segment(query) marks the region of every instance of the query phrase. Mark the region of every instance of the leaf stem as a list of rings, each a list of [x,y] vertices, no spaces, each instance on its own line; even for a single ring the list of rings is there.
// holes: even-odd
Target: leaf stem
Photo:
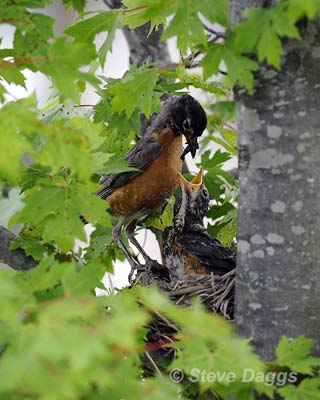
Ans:
[[[149,7],[149,5],[141,5],[143,6],[134,7],[136,8],[126,9],[125,9],[121,11],[125,13],[129,12],[132,12],[144,9]]]

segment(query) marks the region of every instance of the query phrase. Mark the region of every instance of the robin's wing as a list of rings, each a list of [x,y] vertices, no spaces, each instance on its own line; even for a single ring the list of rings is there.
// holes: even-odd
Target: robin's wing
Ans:
[[[123,158],[129,162],[130,162],[131,166],[139,170],[137,171],[132,171],[115,174],[106,175],[100,179],[99,183],[104,186],[100,190],[95,193],[103,199],[105,199],[112,194],[115,190],[143,172],[147,167],[160,153],[162,149],[162,145],[156,140],[151,136],[146,136],[141,138],[134,148]]]
[[[176,236],[176,244],[186,251],[192,254],[199,260],[200,264],[210,272],[221,275],[230,271],[235,268],[236,264],[235,259],[236,257],[234,252],[222,246],[222,245],[217,239],[212,237],[204,230],[196,228],[186,233],[182,233]]]

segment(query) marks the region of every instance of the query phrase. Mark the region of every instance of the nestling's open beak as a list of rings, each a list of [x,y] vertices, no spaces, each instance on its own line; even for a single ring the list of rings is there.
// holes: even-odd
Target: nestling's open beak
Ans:
[[[201,186],[203,182],[203,171],[202,167],[201,167],[197,175],[193,178],[191,182],[188,182],[180,173],[178,176],[179,181],[181,189],[185,188],[189,191],[191,191],[193,189],[200,190]]]
[[[191,183],[192,187],[199,189],[200,189],[201,186],[203,182],[203,169],[201,166],[198,173],[192,180]]]

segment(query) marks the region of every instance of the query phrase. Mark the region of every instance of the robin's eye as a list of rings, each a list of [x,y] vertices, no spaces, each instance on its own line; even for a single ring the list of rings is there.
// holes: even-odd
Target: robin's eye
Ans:
[[[191,121],[189,118],[183,121],[183,127],[185,130],[189,130],[191,127]]]
[[[207,190],[203,190],[203,196],[206,198],[210,197],[209,196],[209,192]]]

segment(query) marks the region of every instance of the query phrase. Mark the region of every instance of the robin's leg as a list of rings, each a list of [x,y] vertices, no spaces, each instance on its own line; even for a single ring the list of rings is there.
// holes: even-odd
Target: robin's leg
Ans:
[[[146,263],[147,263],[153,260],[147,255],[147,254],[137,240],[134,235],[135,227],[136,229],[137,220],[132,220],[126,227],[125,231],[126,235],[128,238],[134,245],[138,250],[144,259]]]
[[[123,222],[124,222],[125,218],[124,216],[120,216],[119,220],[116,226],[113,228],[112,235],[114,239],[118,246],[124,254],[131,267],[131,270],[129,276],[129,281],[131,281],[132,276],[134,272],[139,266],[139,265],[131,256],[129,252],[124,244],[121,239],[121,234]]]
[[[158,263],[157,261],[150,258],[141,246],[137,240],[134,236],[134,233],[137,221],[133,219],[127,226],[125,231],[128,238],[135,246],[138,250],[144,259],[145,261],[145,269],[151,273],[151,274],[167,281],[170,282],[170,273],[168,269],[164,266]]]

